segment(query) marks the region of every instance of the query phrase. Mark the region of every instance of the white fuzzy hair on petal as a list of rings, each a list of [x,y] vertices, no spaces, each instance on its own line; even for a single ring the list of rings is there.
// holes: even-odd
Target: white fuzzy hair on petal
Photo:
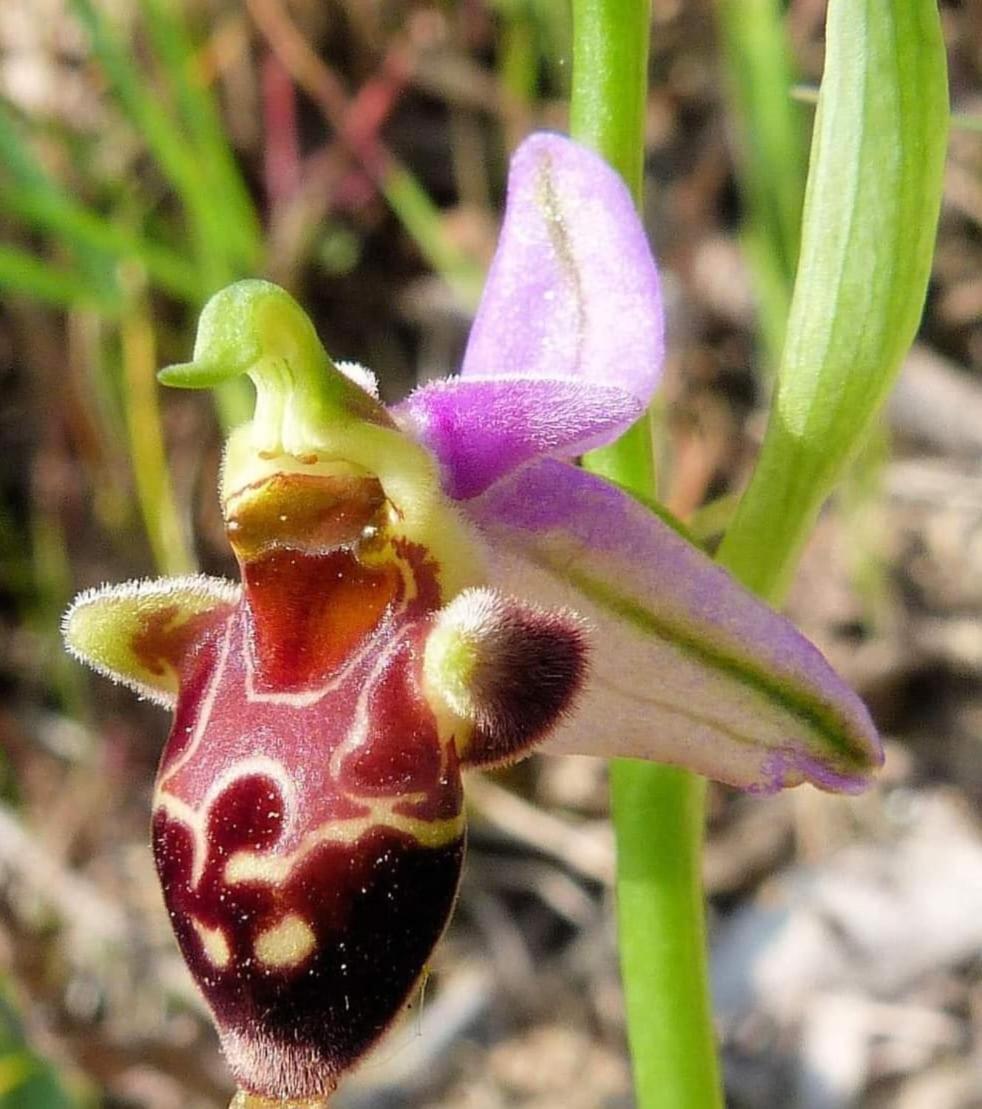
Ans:
[[[116,670],[91,654],[75,640],[72,625],[77,615],[85,609],[106,603],[135,601],[192,595],[196,597],[213,601],[215,605],[234,605],[240,599],[241,587],[230,581],[201,574],[161,579],[139,579],[117,584],[108,583],[87,589],[77,595],[62,617],[61,632],[65,647],[69,654],[101,675],[136,692],[140,697],[168,709],[174,709],[176,698],[171,694]]]
[[[340,361],[335,363],[337,369],[349,379],[376,400],[380,399],[378,380],[375,374],[361,364],[353,361]]]

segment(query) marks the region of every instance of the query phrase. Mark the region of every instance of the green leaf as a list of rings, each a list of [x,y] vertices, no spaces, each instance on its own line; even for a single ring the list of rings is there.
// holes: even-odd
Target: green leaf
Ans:
[[[115,268],[118,259],[130,257],[139,261],[162,288],[178,297],[198,303],[204,294],[200,279],[193,266],[168,248],[145,240],[109,219],[88,208],[54,181],[37,160],[27,141],[21,136],[11,114],[0,103],[0,209],[51,235],[64,245],[73,247],[90,280],[100,285],[100,295],[109,298],[117,291]],[[91,289],[83,300],[91,301],[94,293]]]
[[[72,7],[90,37],[92,49],[112,85],[116,98],[140,134],[159,166],[178,194],[189,216],[206,290],[210,291],[223,285],[234,276],[239,267],[234,263],[236,238],[220,199],[214,196],[198,156],[176,123],[99,6],[91,0],[72,0]]]
[[[917,329],[926,292],[941,197],[948,117],[945,55],[936,0],[831,0],[828,13],[826,64],[819,100],[805,203],[801,253],[775,402],[758,466],[721,550],[721,560],[756,591],[773,598],[779,596],[819,507],[857,449],[892,384]]]
[[[181,115],[199,156],[213,196],[222,198],[223,223],[229,237],[230,246],[245,269],[256,269],[261,252],[261,231],[255,210],[229,144],[215,101],[206,85],[177,0],[144,0],[143,11],[154,46],[174,90]]]
[[[55,267],[32,254],[14,247],[0,244],[0,288],[61,306],[93,306],[110,313],[119,310],[119,301],[93,283],[87,276]]]
[[[803,117],[800,106],[791,99],[792,67],[790,44],[785,26],[784,4],[779,0],[717,0],[722,41],[729,77],[733,118],[738,139],[739,180],[747,211],[744,244],[753,273],[763,339],[771,372],[777,365],[782,347],[799,246],[802,199],[806,168]]]

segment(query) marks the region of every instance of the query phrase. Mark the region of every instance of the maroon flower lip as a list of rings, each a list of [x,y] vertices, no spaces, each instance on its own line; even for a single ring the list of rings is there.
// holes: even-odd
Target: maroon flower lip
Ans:
[[[203,312],[192,362],[161,372],[165,383],[202,388],[248,372],[258,388],[255,417],[229,438],[222,485],[226,528],[240,567],[241,586],[199,576],[100,588],[80,595],[63,621],[68,649],[97,669],[176,711],[154,790],[153,846],[164,897],[180,947],[210,1008],[240,1088],[271,1099],[322,1097],[400,1014],[452,912],[465,842],[461,769],[513,761],[541,742],[546,750],[659,759],[756,792],[808,782],[833,791],[861,789],[883,756],[867,711],[812,645],[642,503],[570,463],[577,453],[611,441],[645,409],[661,369],[662,326],[657,272],[630,198],[619,178],[594,155],[559,136],[538,135],[515,152],[504,230],[459,377],[422,388],[393,410],[381,406],[366,370],[331,363],[302,309],[282,290],[262,281],[243,281],[215,295]]]
[[[338,548],[326,555],[278,548],[241,562],[245,587],[240,601],[184,657],[174,726],[161,762],[155,794],[153,847],[164,896],[183,954],[210,1007],[236,1078],[244,1089],[270,1097],[323,1095],[392,1021],[416,983],[453,907],[463,851],[462,788],[453,735],[442,732],[421,688],[421,644],[437,594],[428,560],[404,549],[400,557],[420,575],[410,594],[402,577],[364,567],[353,549]]]

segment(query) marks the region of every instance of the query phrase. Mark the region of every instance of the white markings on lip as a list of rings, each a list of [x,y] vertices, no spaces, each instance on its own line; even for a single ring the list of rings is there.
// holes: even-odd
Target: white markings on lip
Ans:
[[[299,915],[290,913],[281,918],[279,922],[258,935],[253,945],[256,956],[260,963],[271,969],[287,969],[299,966],[306,960],[316,947],[316,936],[308,923]]]
[[[407,628],[395,636],[379,654],[371,671],[364,680],[359,694],[354,717],[346,738],[333,751],[330,761],[330,771],[335,780],[339,782],[343,780],[343,763],[350,754],[364,745],[369,739],[371,722],[369,708],[370,699],[383,675],[411,629]]]
[[[162,789],[158,790],[156,809],[161,809],[170,816],[184,823],[193,835],[192,887],[196,887],[204,874],[208,854],[207,823],[213,806],[223,793],[238,781],[253,777],[260,777],[272,780],[278,788],[283,807],[279,840],[287,834],[297,815],[296,787],[289,773],[281,763],[267,756],[254,756],[235,763],[213,782],[198,808],[193,808],[181,799]]]
[[[200,750],[223,688],[237,630],[236,619],[243,619],[242,611],[232,614],[226,624],[222,643],[187,745],[165,771],[157,786],[154,808],[187,827],[193,837],[190,886],[199,886],[209,861],[208,822],[214,804],[237,780],[255,775],[271,779],[281,792],[283,811],[278,844],[287,839],[298,817],[297,786],[288,767],[268,756],[254,756],[237,761],[212,782],[202,800],[193,805],[167,788]],[[320,845],[329,842],[352,844],[376,828],[400,832],[426,847],[442,847],[463,835],[464,813],[433,821],[396,812],[397,806],[422,804],[428,796],[424,790],[386,798],[359,795],[340,787],[340,793],[369,811],[363,815],[331,821],[308,832],[292,852],[279,854],[274,843],[259,850],[244,847],[232,853],[224,868],[223,879],[231,885],[253,882],[271,887],[287,882],[295,867]],[[389,662],[411,630],[412,625],[401,628],[387,643],[380,642],[382,627],[377,627],[334,675],[316,689],[282,693],[261,693],[254,687],[254,662],[249,634],[243,629],[241,648],[245,674],[244,700],[277,704],[301,710],[319,702],[351,678],[352,670],[372,658],[372,666],[361,687],[349,733],[331,754],[329,766],[336,783],[343,781],[342,763],[370,739],[370,696]],[[398,620],[418,594],[411,562],[391,551],[403,579],[403,595],[391,616]],[[441,752],[441,778],[445,773],[450,738],[438,727]]]

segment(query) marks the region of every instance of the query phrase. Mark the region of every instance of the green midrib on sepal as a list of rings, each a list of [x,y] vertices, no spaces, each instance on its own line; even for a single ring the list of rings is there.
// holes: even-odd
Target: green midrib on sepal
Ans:
[[[562,576],[599,606],[627,621],[643,633],[667,642],[711,671],[727,675],[780,707],[827,743],[844,764],[844,770],[854,770],[858,776],[867,777],[874,767],[867,753],[858,751],[850,741],[846,730],[832,712],[816,698],[803,691],[795,693],[780,679],[750,665],[736,654],[707,642],[678,624],[647,609],[644,605],[613,587],[584,572],[569,568],[560,569],[547,558],[526,556],[542,568]],[[752,746],[754,740],[730,729],[725,729],[733,738]]]

